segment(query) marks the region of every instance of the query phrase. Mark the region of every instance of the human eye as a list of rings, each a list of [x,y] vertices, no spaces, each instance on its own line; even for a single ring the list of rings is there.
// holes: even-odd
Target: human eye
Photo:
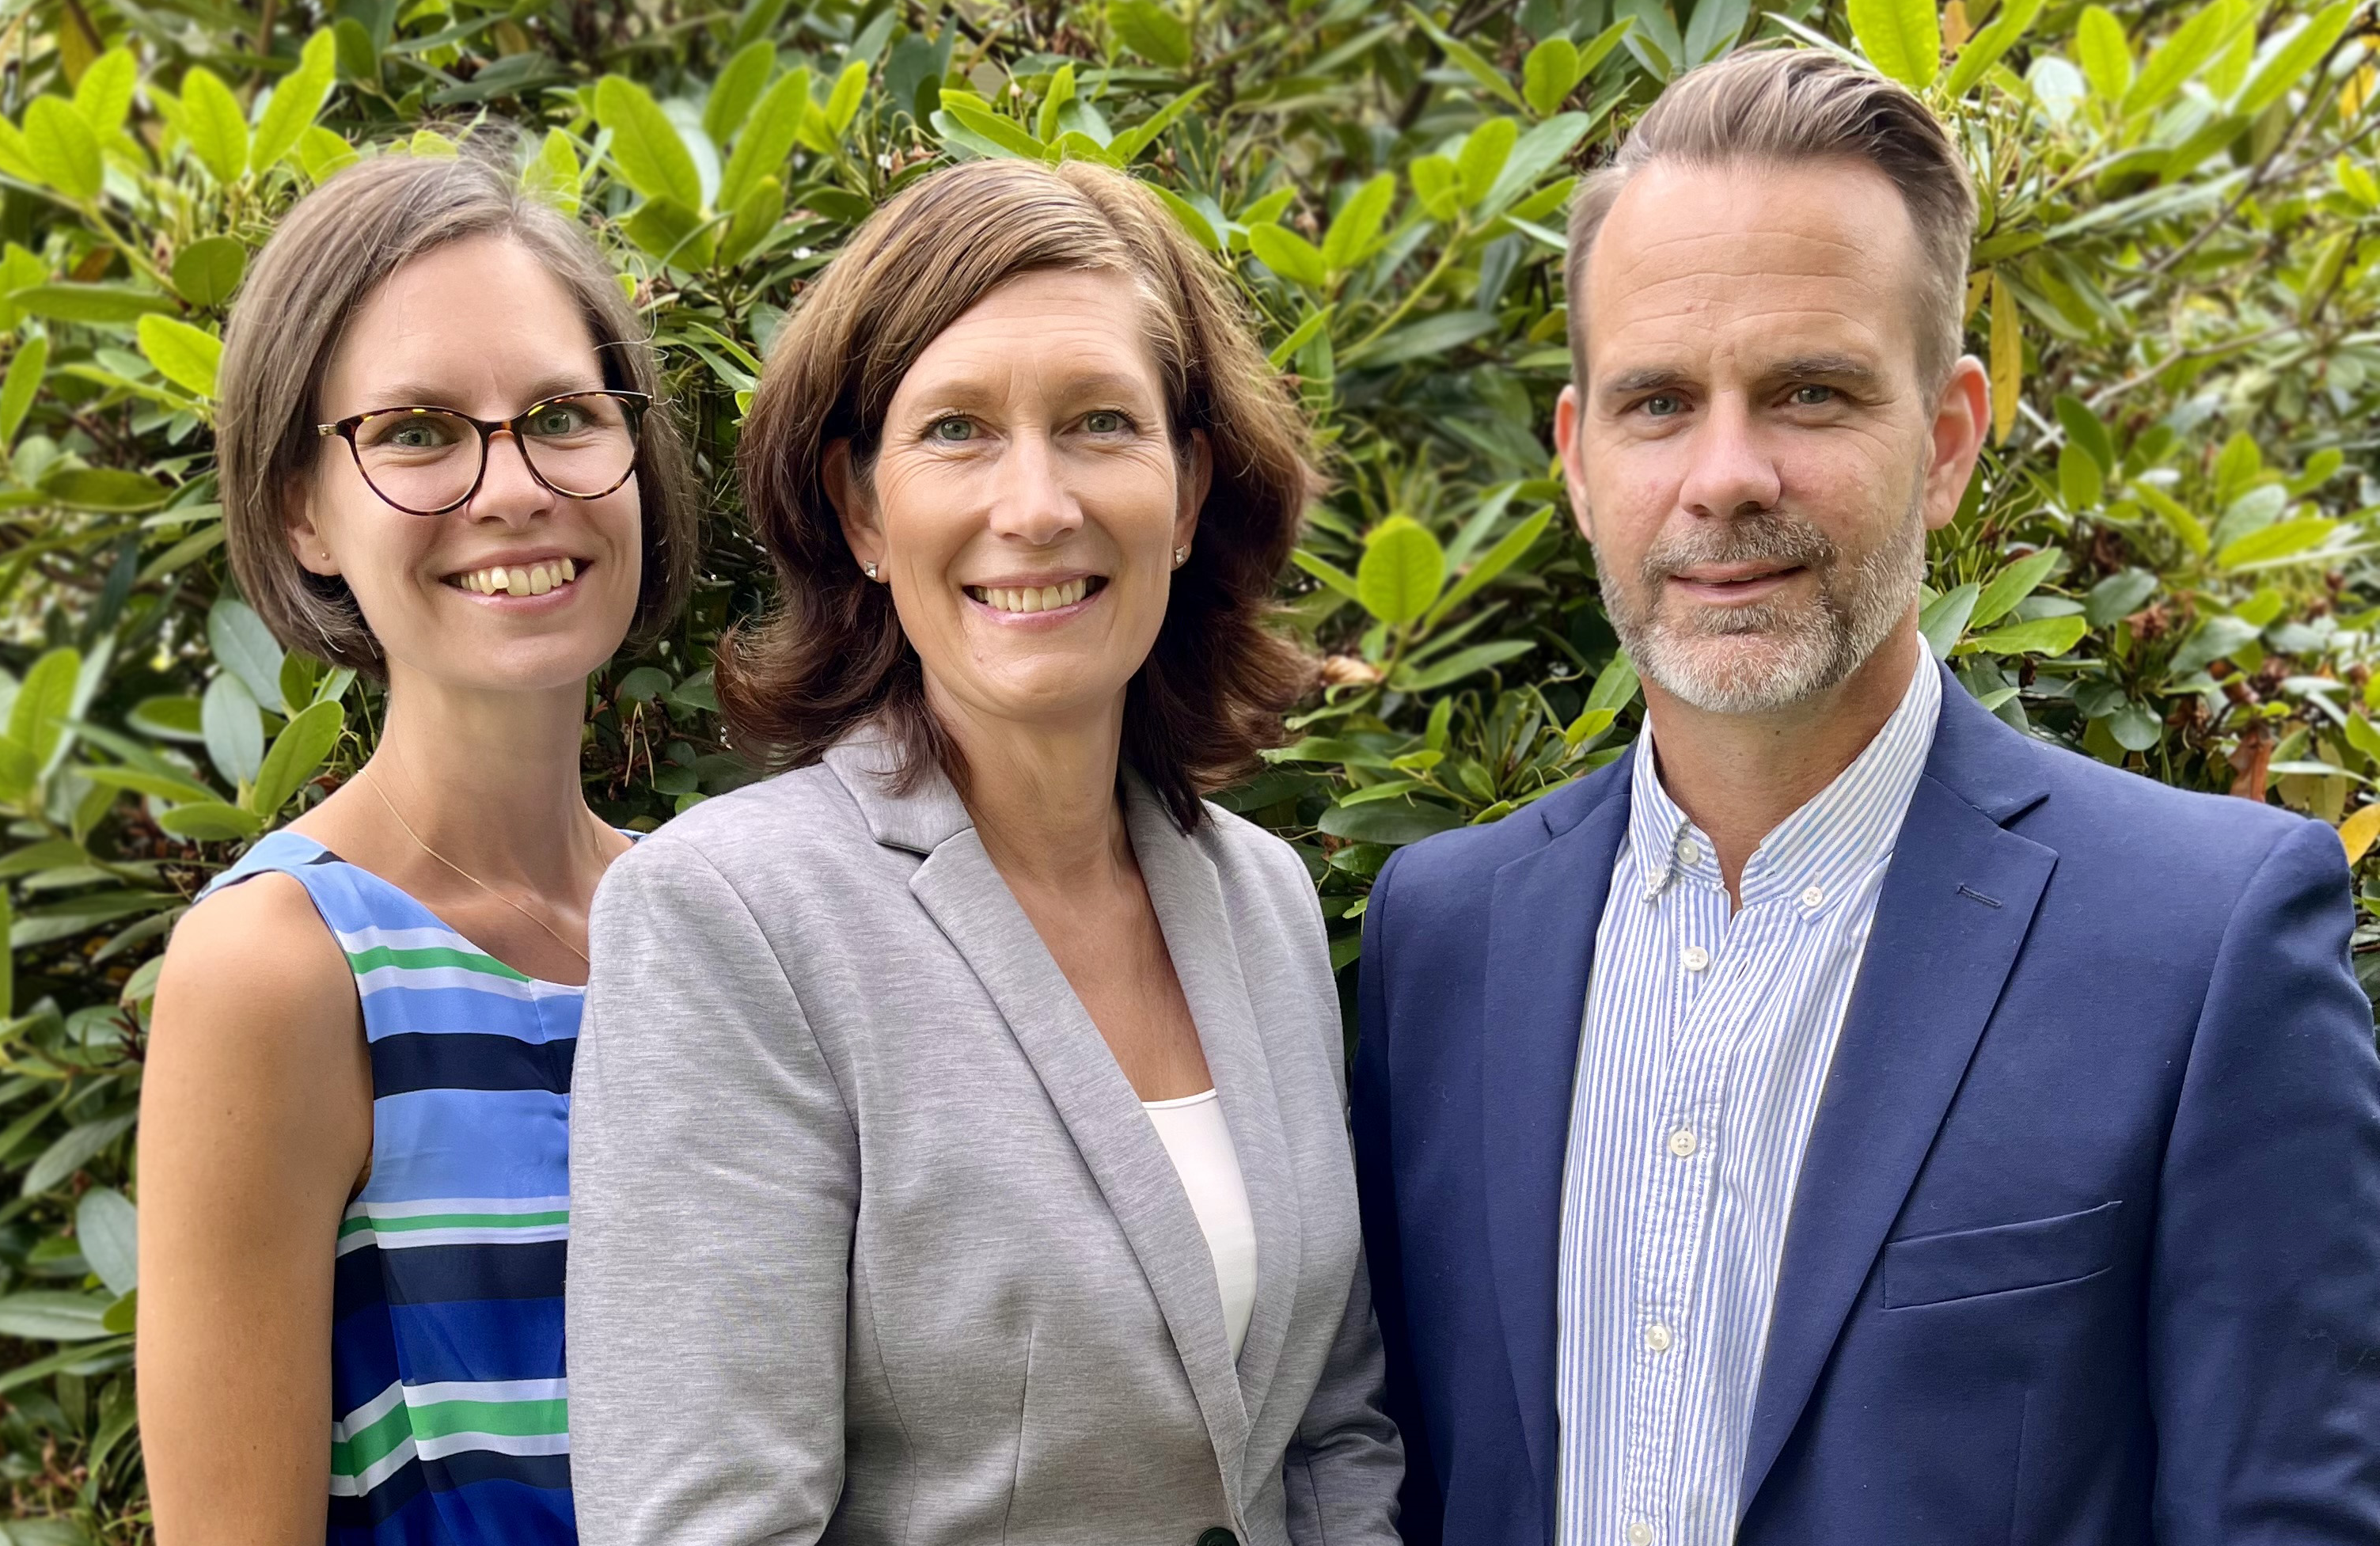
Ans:
[[[584,406],[575,403],[555,403],[540,406],[528,419],[526,426],[530,433],[544,438],[561,438],[584,432],[591,426],[592,416]]]
[[[1815,408],[1831,406],[1840,401],[1841,395],[1833,387],[1819,383],[1803,383],[1794,387],[1789,395],[1789,401],[1793,406],[1803,408]]]
[[[374,416],[362,426],[360,437],[369,447],[422,455],[445,449],[458,443],[457,428],[444,414],[399,412]]]
[[[1656,393],[1643,399],[1638,405],[1639,410],[1649,418],[1665,419],[1683,412],[1686,405],[1681,396],[1671,393]]]
[[[964,444],[975,439],[977,426],[970,420],[961,415],[946,415],[933,420],[926,429],[926,437],[929,442],[940,444]]]
[[[1119,410],[1095,410],[1084,418],[1084,429],[1096,435],[1116,435],[1130,432],[1135,426],[1130,416]]]

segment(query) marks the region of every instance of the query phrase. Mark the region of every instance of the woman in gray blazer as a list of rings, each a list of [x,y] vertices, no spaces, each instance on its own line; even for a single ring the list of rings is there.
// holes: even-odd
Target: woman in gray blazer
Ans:
[[[1307,679],[1302,659],[1265,624],[1312,480],[1302,423],[1214,268],[1147,190],[1101,168],[999,161],[934,173],[880,211],[808,294],[776,346],[743,436],[747,499],[785,592],[781,610],[722,651],[720,696],[741,733],[794,769],[691,810],[618,860],[598,896],[572,1123],[571,1430],[580,1526],[589,1546],[808,1542],[1064,1546],[1389,1546],[1402,1467],[1363,1268],[1342,1098],[1339,1008],[1310,876],[1288,846],[1198,797],[1244,771]]]

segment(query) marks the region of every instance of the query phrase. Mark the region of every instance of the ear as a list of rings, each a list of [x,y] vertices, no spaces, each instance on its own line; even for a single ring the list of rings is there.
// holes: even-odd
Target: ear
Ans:
[[[340,567],[325,541],[317,517],[317,493],[310,479],[294,481],[284,494],[285,536],[298,564],[310,573],[327,577],[339,575]]]
[[[1985,367],[1973,356],[1964,356],[1957,363],[1937,401],[1930,427],[1924,495],[1925,522],[1928,530],[1940,530],[1953,519],[1970,481],[1990,420],[1990,387]]]
[[[1565,384],[1558,396],[1554,418],[1554,432],[1559,460],[1561,465],[1574,523],[1582,535],[1593,541],[1592,518],[1585,481],[1582,429],[1584,411],[1583,401],[1575,384]]]
[[[1199,516],[1211,487],[1212,457],[1210,442],[1207,432],[1198,429],[1190,433],[1190,456],[1177,485],[1177,513],[1174,524],[1174,546],[1187,547],[1193,544]]]
[[[871,503],[854,474],[849,439],[837,439],[827,445],[820,474],[826,493],[837,515],[839,526],[855,558],[862,566],[885,563],[885,542]]]

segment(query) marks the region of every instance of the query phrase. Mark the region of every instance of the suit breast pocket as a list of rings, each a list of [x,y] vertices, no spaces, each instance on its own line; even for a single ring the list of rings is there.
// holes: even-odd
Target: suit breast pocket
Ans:
[[[2086,1211],[2013,1223],[1923,1236],[1888,1242],[1883,1253],[1883,1301],[1887,1309],[1924,1306],[2028,1288],[2046,1286],[2091,1276],[2115,1264],[2119,1243],[2120,1201],[2111,1201]]]

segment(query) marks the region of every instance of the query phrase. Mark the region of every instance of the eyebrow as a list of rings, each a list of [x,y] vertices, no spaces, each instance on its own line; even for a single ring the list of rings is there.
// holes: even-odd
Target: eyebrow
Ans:
[[[1798,380],[1831,383],[1874,389],[1882,385],[1883,374],[1871,365],[1852,356],[1838,354],[1816,354],[1791,357],[1765,367],[1757,379],[1764,387]],[[1655,391],[1678,389],[1696,384],[1687,372],[1670,367],[1647,367],[1623,372],[1598,385],[1597,395],[1606,397],[1624,397]]]
[[[447,386],[417,380],[397,382],[371,395],[379,400],[360,411],[373,411],[383,408],[404,406],[440,407],[460,411],[452,400],[456,395]],[[599,372],[593,380],[575,372],[551,375],[531,383],[521,408],[562,396],[606,389]]]
[[[1089,371],[1062,377],[1054,383],[1054,394],[1063,399],[1107,394],[1140,399],[1148,394],[1150,383],[1125,372]],[[1006,395],[972,379],[962,377],[935,384],[922,400],[942,406],[970,406]]]

